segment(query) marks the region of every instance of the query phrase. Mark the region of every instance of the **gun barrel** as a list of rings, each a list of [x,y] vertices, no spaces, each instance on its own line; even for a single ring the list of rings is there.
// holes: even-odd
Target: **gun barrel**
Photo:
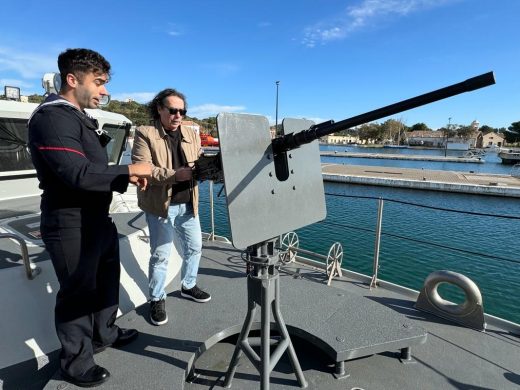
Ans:
[[[273,150],[275,154],[293,149],[327,135],[334,133],[405,111],[414,108],[453,96],[478,89],[495,84],[495,80],[493,72],[489,72],[446,87],[405,100],[359,115],[337,122],[329,121],[319,124],[313,126],[309,129],[296,133],[291,133],[273,140]]]

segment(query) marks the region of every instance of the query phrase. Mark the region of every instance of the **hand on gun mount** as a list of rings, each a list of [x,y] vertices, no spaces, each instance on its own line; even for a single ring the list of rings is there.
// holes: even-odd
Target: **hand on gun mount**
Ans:
[[[211,180],[215,182],[223,182],[223,174],[220,153],[215,154],[207,155],[201,155],[198,160],[195,161],[195,166],[193,176],[197,181]]]
[[[175,181],[178,182],[182,182],[191,180],[193,176],[193,168],[187,167],[183,167],[175,170]]]

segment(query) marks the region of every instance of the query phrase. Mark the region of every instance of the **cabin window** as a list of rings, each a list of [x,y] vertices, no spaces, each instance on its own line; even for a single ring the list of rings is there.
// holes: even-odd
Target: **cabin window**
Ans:
[[[0,172],[26,170],[30,170],[34,169],[28,148],[28,140],[27,119],[22,119],[6,118],[0,118]]]
[[[28,146],[28,138],[27,119],[19,119],[2,117],[0,120],[0,172],[18,171],[25,170],[34,170]],[[128,132],[128,125],[104,124],[102,128],[107,131],[108,135],[112,138],[106,147],[106,149],[110,163],[118,164],[122,153],[125,146]]]
[[[122,153],[126,146],[126,141],[128,134],[128,126],[124,125],[104,124],[102,127],[103,130],[107,131],[108,135],[113,139],[107,144],[106,149],[110,163],[117,164],[119,163]]]

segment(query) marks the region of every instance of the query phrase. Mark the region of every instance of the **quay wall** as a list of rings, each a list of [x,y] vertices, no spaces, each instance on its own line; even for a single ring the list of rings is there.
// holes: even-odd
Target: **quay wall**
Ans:
[[[482,195],[487,195],[520,198],[520,187],[512,187],[496,185],[485,185],[454,183],[449,183],[426,180],[421,181],[417,180],[397,179],[393,178],[367,177],[323,173],[323,177],[324,181],[345,183],[369,185],[395,187],[435,191],[455,192]]]
[[[337,152],[320,152],[320,156],[333,157],[344,157],[378,159],[401,160],[422,161],[445,162],[468,163],[484,163],[485,161],[479,157],[452,157],[420,155],[393,154],[371,153],[338,152]]]

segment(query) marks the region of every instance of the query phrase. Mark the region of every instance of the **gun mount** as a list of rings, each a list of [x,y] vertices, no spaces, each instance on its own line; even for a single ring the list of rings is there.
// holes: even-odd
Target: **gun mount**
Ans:
[[[223,176],[220,153],[215,153],[217,154],[202,155],[195,161],[195,165],[193,175],[194,179],[201,181],[207,180],[211,180],[215,182],[223,182]]]
[[[272,140],[272,149],[274,156],[277,177],[281,180],[287,179],[288,175],[285,153],[327,135],[344,130],[408,110],[463,93],[471,91],[495,84],[494,72],[489,72],[449,86],[405,100],[349,118],[336,122],[332,120],[310,126],[308,129],[283,135]],[[222,173],[220,152],[214,155],[203,155],[195,164],[194,177],[198,180],[207,180],[222,181]]]
[[[268,119],[258,115],[222,113],[217,116],[220,145],[220,160],[222,165],[229,224],[233,245],[237,248],[247,248],[245,260],[250,268],[247,279],[248,311],[226,375],[224,387],[230,387],[241,353],[245,354],[260,373],[260,389],[269,389],[270,374],[283,353],[288,352],[295,375],[300,387],[305,388],[307,384],[279,308],[280,297],[279,276],[276,265],[278,258],[276,247],[277,236],[324,219],[326,215],[325,196],[318,143],[312,141],[323,135],[330,133],[463,92],[494,83],[492,73],[467,80],[462,83],[336,123],[332,121],[318,125],[308,120],[284,118],[283,128],[289,135],[272,140]],[[260,343],[255,339],[255,344],[260,346],[260,356],[251,347],[249,335],[258,306],[260,306]],[[271,311],[281,338],[275,349],[271,350]]]

